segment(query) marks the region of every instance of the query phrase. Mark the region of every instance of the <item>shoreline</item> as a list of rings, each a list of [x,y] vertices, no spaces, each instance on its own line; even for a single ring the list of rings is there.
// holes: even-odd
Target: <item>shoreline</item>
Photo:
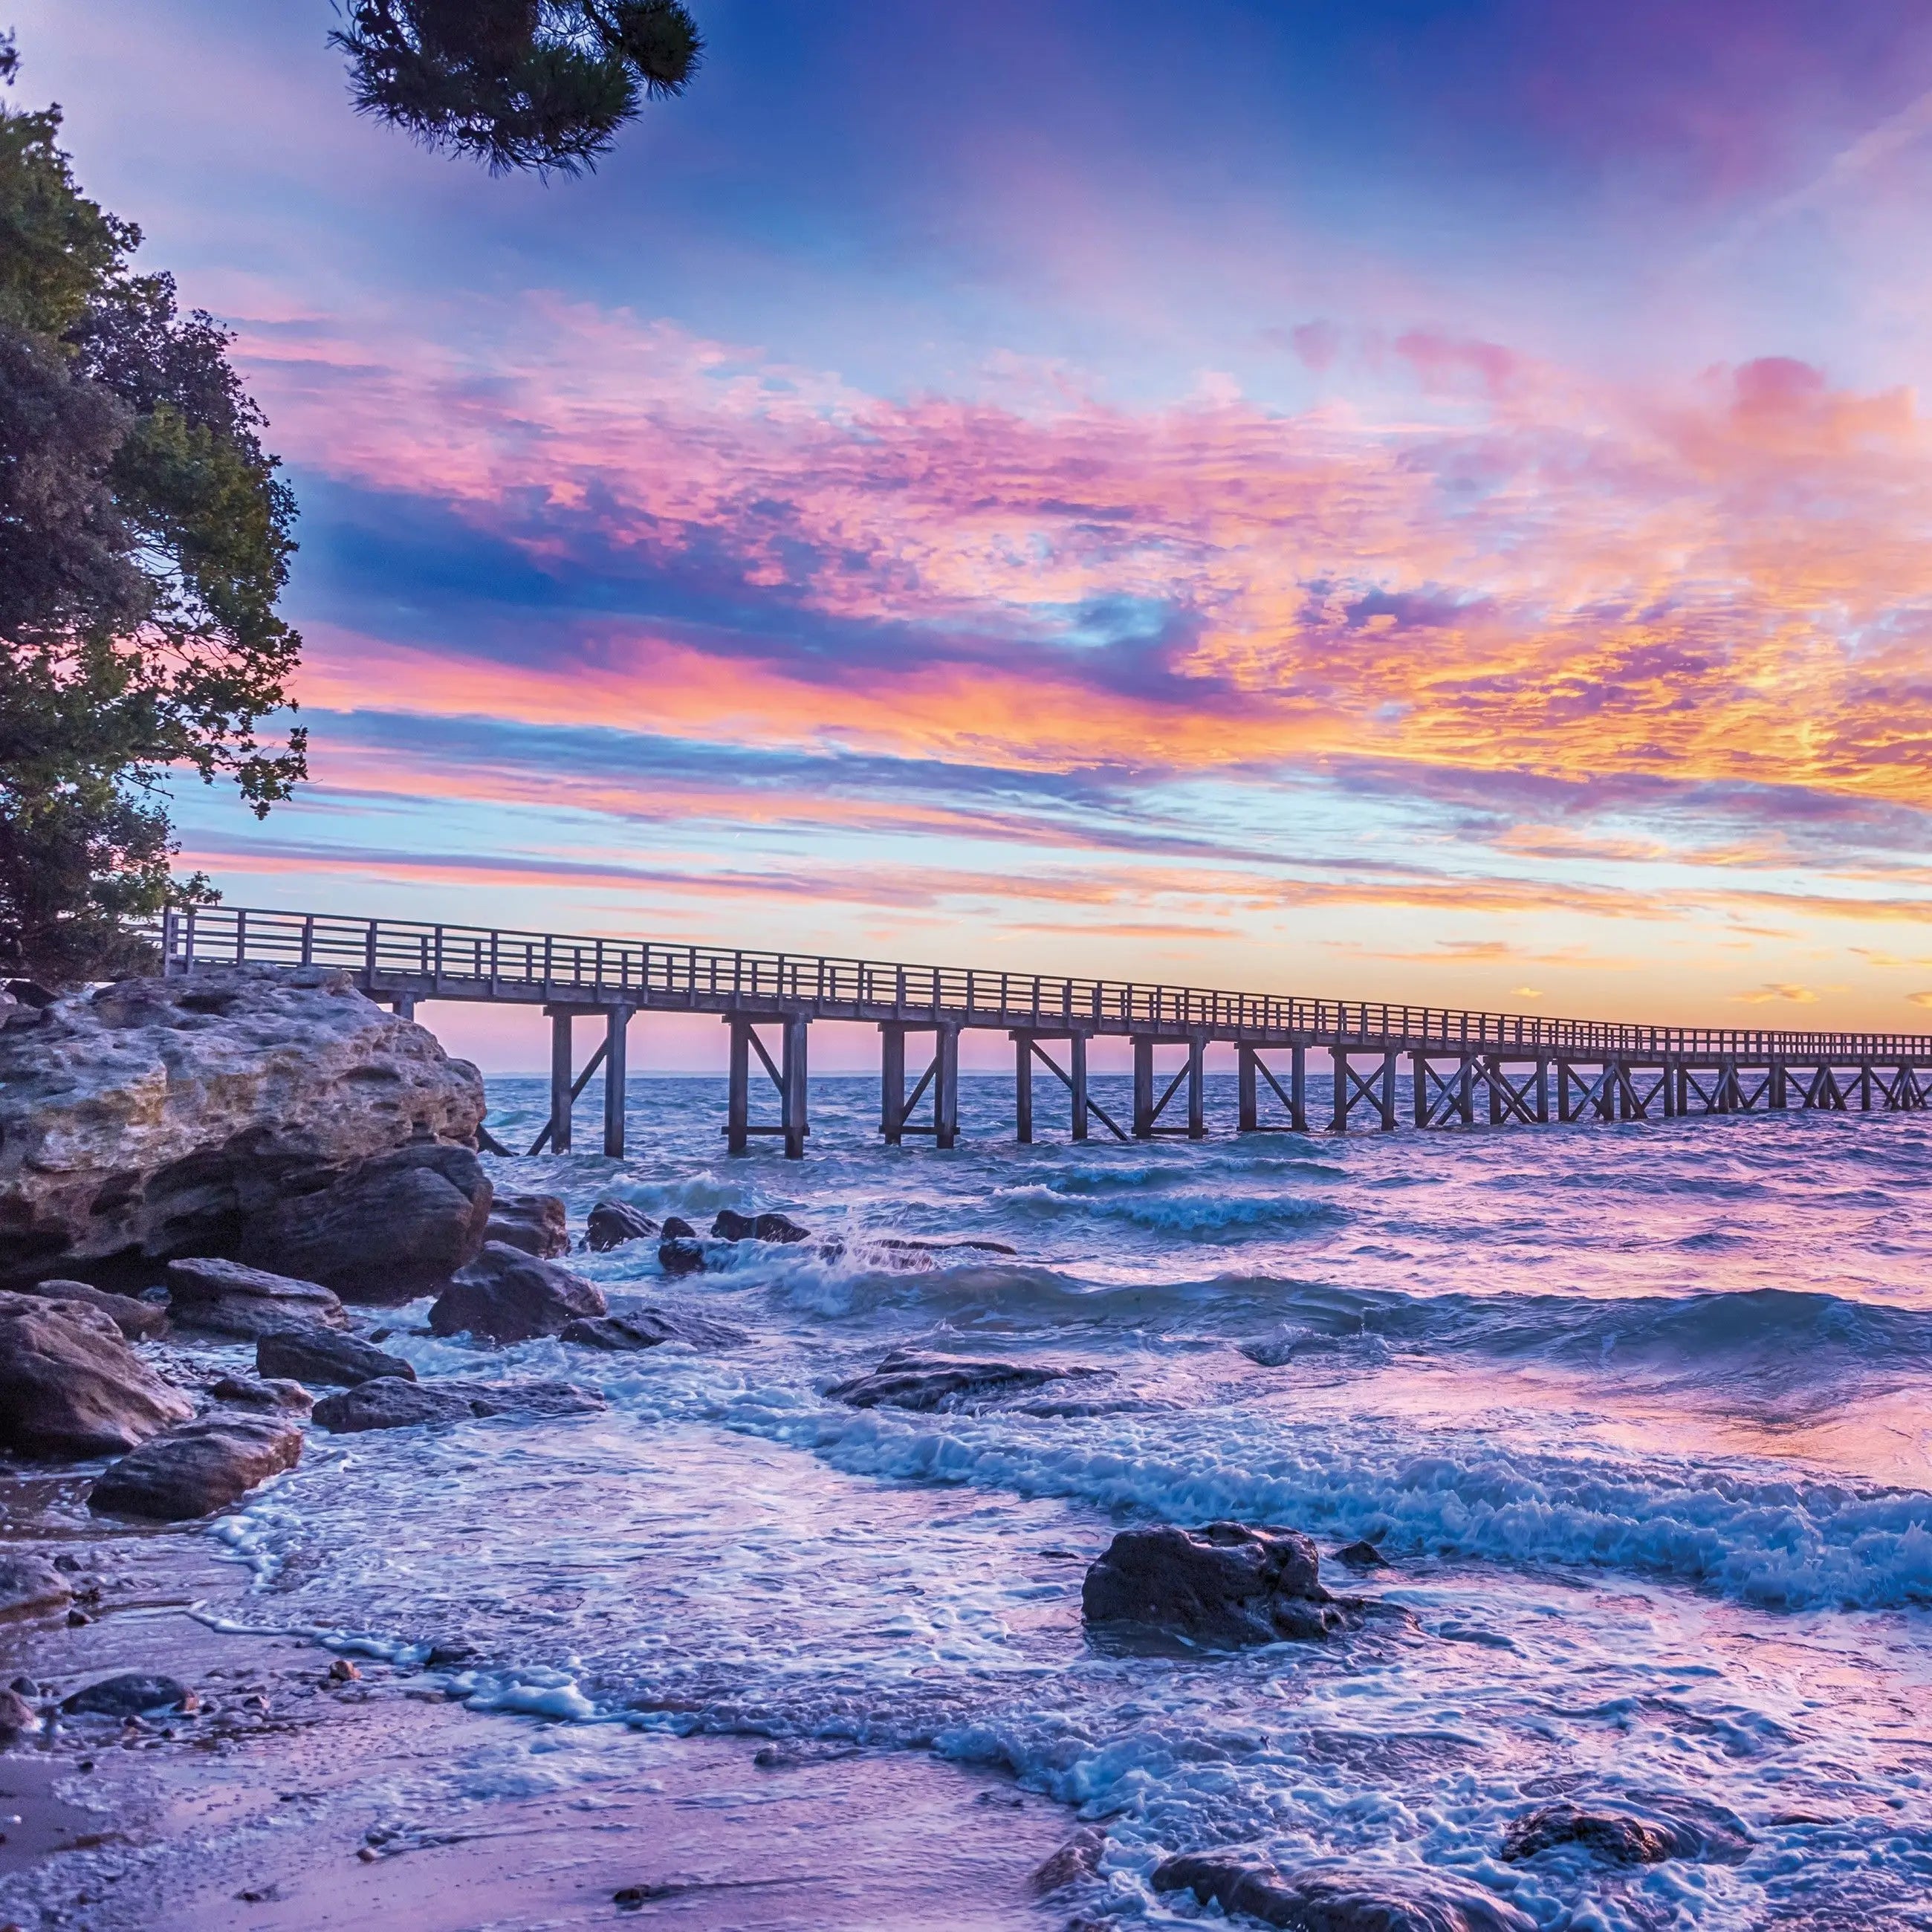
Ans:
[[[32,1678],[38,1707],[122,1671],[165,1672],[197,1694],[200,1712],[133,1722],[68,1718],[0,1752],[0,1923],[28,1932],[333,1932],[373,1924],[407,1924],[413,1932],[639,1924],[692,1928],[1048,1927],[1066,1922],[1030,1888],[1030,1874],[1078,1828],[1067,1810],[999,1776],[922,1754],[714,1734],[688,1736],[468,1709],[416,1671],[358,1658],[350,1679],[328,1648],[308,1637],[233,1634],[199,1620],[190,1604],[220,1616],[246,1605],[246,1573],[205,1532],[96,1526],[70,1505],[86,1478],[10,1471],[0,1478],[0,1545],[78,1556],[101,1593],[74,1627],[64,1612],[0,1624],[0,1682]]]

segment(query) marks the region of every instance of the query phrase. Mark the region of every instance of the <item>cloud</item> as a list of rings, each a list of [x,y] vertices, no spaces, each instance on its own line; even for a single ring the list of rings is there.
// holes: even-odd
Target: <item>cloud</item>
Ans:
[[[1768,983],[1759,989],[1735,994],[1733,998],[1746,1004],[1765,1004],[1780,1001],[1802,1004],[1816,1004],[1819,995],[1804,985],[1786,982]]]

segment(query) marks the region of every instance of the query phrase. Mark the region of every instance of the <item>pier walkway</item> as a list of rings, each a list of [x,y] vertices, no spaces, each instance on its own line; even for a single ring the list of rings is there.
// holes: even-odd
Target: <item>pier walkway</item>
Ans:
[[[604,1069],[604,1151],[625,1151],[624,1082],[629,1021],[652,1010],[715,1013],[730,1028],[725,1141],[734,1154],[768,1135],[799,1158],[809,1136],[806,1076],[808,1028],[814,1020],[873,1024],[881,1035],[880,1135],[888,1144],[922,1136],[947,1148],[958,1139],[958,1037],[968,1029],[1004,1031],[1014,1046],[1016,1136],[1033,1139],[1034,1070],[1042,1068],[1065,1088],[1071,1137],[1084,1140],[1095,1126],[1120,1138],[1206,1134],[1204,1051],[1211,1042],[1235,1048],[1239,1130],[1309,1132],[1308,1055],[1326,1055],[1334,1076],[1325,1129],[1551,1124],[1788,1109],[1922,1110],[1932,1095],[1932,1036],[1667,1028],[1234,992],[220,906],[166,914],[159,934],[166,973],[240,961],[322,964],[349,970],[368,994],[410,1015],[418,1001],[437,1000],[538,1005],[552,1021],[550,1118],[531,1152],[571,1148],[572,1104],[598,1069]],[[1133,1043],[1132,1111],[1126,1124],[1113,1120],[1088,1092],[1088,1041],[1122,1036]],[[604,1037],[580,1070],[574,1067],[574,1022],[587,1016],[604,1020]],[[776,1120],[754,1119],[754,1065],[775,1090]],[[908,1092],[909,1039],[926,1063]]]

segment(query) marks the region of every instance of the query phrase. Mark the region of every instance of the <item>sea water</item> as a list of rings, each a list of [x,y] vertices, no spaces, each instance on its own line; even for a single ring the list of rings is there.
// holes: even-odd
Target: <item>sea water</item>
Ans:
[[[724,1157],[722,1082],[633,1080],[630,1155],[494,1160],[499,1189],[560,1192],[574,1228],[604,1196],[707,1227],[718,1208],[784,1210],[814,1235],[795,1247],[746,1242],[701,1276],[666,1282],[650,1240],[571,1262],[610,1292],[698,1307],[748,1331],[741,1347],[602,1354],[547,1340],[488,1352],[421,1333],[421,1310],[385,1317],[422,1377],[569,1378],[604,1392],[602,1415],[312,1440],[308,1460],[217,1532],[256,1573],[253,1614],[358,1649],[416,1657],[432,1642],[474,1647],[448,1678],[475,1706],[566,1721],[854,1742],[999,1767],[1106,1828],[1108,1850],[1084,1907],[1168,1923],[1196,1908],[1148,1884],[1166,1854],[1239,1844],[1290,1868],[1327,1859],[1436,1866],[1489,1886],[1547,1928],[1932,1926],[1932,1136],[1924,1116],[1808,1114],[1557,1127],[1116,1142],[1012,1139],[1010,1082],[966,1078],[958,1148],[879,1146],[872,1081],[814,1080],[809,1158]],[[1324,1551],[1324,1580],[1401,1608],[1334,1640],[1226,1654],[1092,1642],[1078,1616],[1082,1575],[1120,1526],[1228,1518],[1306,1530]],[[1720,1804],[1756,1840],[1744,1862],[1606,1868],[1577,1849],[1510,1864],[1499,1853],[1509,1821],[1555,1796],[1613,1808],[1632,1793]],[[951,1414],[852,1408],[826,1390],[899,1347],[1102,1372]],[[526,1145],[544,1117],[541,1082],[491,1082],[494,1130]],[[1332,1553],[1365,1538],[1390,1565],[1356,1578]],[[551,1751],[542,1776],[595,1778],[596,1754]],[[1232,1084],[1210,1079],[1210,1118],[1232,1118]],[[1126,1083],[1100,1078],[1095,1097],[1121,1118]]]

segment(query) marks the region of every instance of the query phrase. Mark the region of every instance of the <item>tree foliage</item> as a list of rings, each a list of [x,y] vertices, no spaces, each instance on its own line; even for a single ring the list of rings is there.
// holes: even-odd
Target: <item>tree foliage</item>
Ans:
[[[357,108],[405,129],[427,146],[481,158],[494,172],[528,169],[574,173],[591,168],[645,101],[682,93],[698,64],[703,43],[691,14],[678,0],[350,0],[345,28],[331,34],[332,42],[347,54]]]
[[[208,896],[206,880],[170,879],[176,844],[161,786],[170,766],[231,778],[259,815],[306,776],[302,730],[266,742],[257,733],[264,716],[284,709],[301,640],[276,613],[292,548],[293,496],[259,441],[262,419],[227,360],[228,334],[205,313],[180,314],[171,277],[132,268],[140,233],[81,194],[58,142],[59,112],[17,113],[0,106],[0,965],[57,984],[126,970],[142,956],[139,924],[175,896]]]

